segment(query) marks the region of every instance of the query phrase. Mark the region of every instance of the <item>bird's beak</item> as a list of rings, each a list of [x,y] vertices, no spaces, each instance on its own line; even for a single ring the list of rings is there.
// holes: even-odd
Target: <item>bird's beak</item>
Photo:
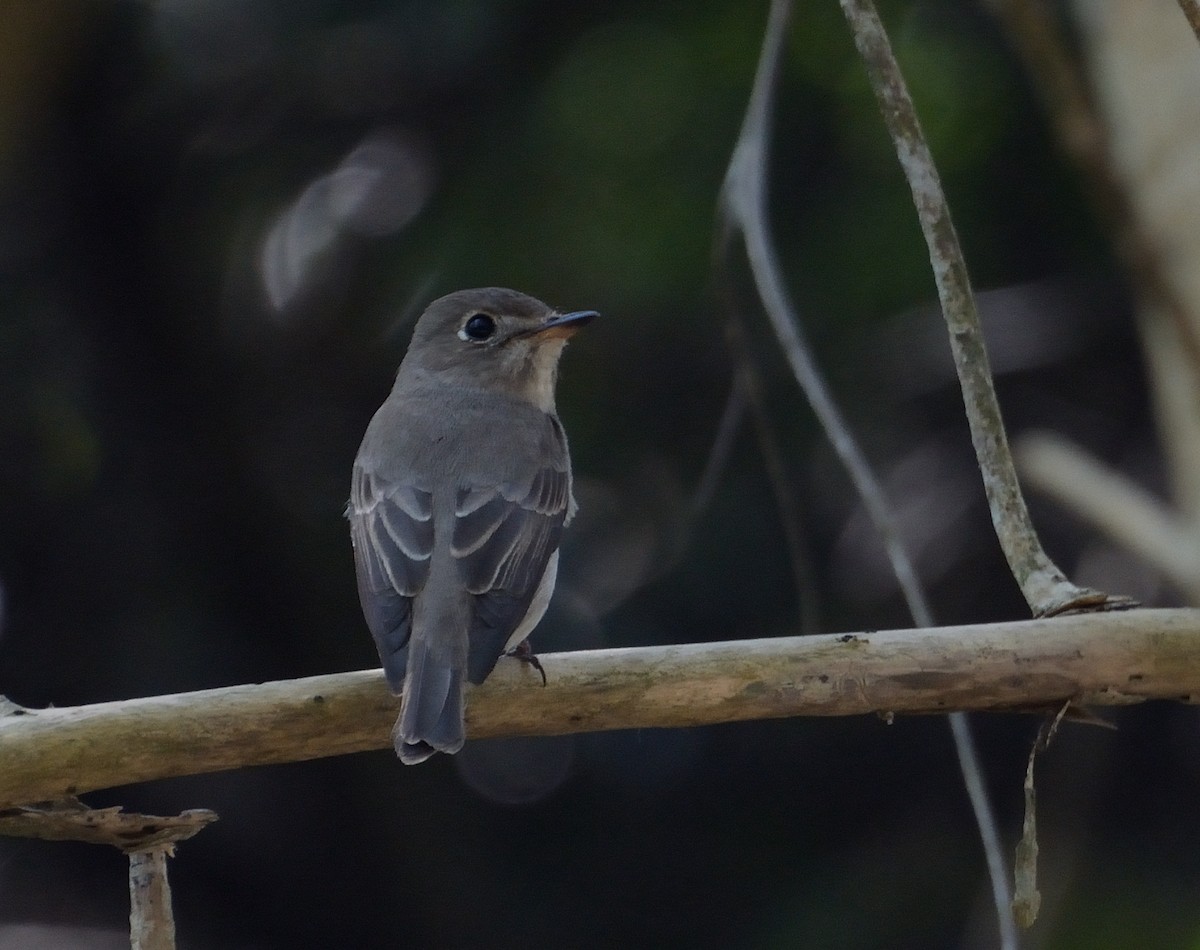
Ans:
[[[599,315],[597,311],[585,310],[561,314],[554,314],[539,326],[529,331],[529,335],[547,338],[568,338]]]

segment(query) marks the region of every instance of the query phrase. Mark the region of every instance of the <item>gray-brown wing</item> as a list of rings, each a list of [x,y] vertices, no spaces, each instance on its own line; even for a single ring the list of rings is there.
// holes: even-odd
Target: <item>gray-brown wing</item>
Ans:
[[[469,635],[468,680],[480,684],[490,673],[509,640],[527,614],[550,557],[557,549],[572,496],[564,449],[554,462],[532,473],[528,478],[490,486],[468,486],[458,490],[452,552],[460,563],[460,573],[474,599],[474,613]]]
[[[391,689],[399,692],[406,670],[406,650],[411,632],[412,600],[427,581],[433,546],[432,494],[418,487],[391,482],[356,466],[347,514],[350,521],[360,600]]]

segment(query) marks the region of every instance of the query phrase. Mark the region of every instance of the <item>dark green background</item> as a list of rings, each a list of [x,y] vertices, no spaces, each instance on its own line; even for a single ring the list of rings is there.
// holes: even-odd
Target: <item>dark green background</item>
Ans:
[[[565,356],[559,394],[584,508],[567,541],[557,602],[533,641],[542,650],[779,635],[797,631],[798,601],[771,488],[750,428],[744,426],[712,502],[684,532],[731,380],[722,285],[742,303],[801,519],[824,631],[906,626],[908,620],[862,513],[775,349],[736,255],[721,279],[710,258],[714,204],[753,76],[766,5],[724,1],[601,4],[174,1],[170,3],[19,2],[6,8],[0,75],[0,692],[25,705],[68,705],[375,666],[358,608],[343,508],[358,439],[389,385],[417,311],[440,292],[487,284],[510,285],[562,306],[603,312]],[[448,947],[979,948],[996,945],[983,860],[942,719],[757,722],[678,732],[654,730],[495,746],[405,769],[387,752],[172,781],[89,796],[89,801],[167,813],[210,806],[222,821],[182,847],[172,869],[182,947]],[[823,367],[899,510],[941,622],[973,622],[1026,616],[991,534],[910,200],[835,2],[797,3],[778,99],[770,204],[781,260]],[[1072,171],[1053,151],[1040,109],[996,24],[973,4],[931,1],[882,5],[956,214],[991,335],[1002,402],[1012,430],[1054,427],[1156,489],[1162,485],[1126,289]],[[1040,766],[1044,915],[1031,946],[1083,950],[1200,947],[1200,734],[1194,709],[1156,706],[1109,712],[1119,732],[1067,726]],[[260,278],[264,235],[366,138],[401,143],[424,169],[428,200],[403,228],[338,237],[282,311],[268,306]],[[0,841],[0,947],[14,924],[51,923],[121,931],[127,911],[123,857],[81,845]],[[1157,580],[1036,496],[1032,509],[1051,554],[1083,582],[1105,583],[1157,605],[1177,602]],[[1008,847],[1015,844],[1032,719],[988,716],[974,722]]]

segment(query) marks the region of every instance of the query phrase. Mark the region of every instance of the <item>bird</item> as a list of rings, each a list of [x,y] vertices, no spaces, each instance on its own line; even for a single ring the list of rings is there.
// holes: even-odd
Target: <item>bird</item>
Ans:
[[[576,511],[568,443],[554,403],[559,360],[568,339],[599,314],[592,310],[560,312],[535,298],[510,289],[491,287],[454,292],[432,302],[418,320],[391,392],[370,421],[354,462],[348,511],[360,603],[392,693],[401,695],[401,709],[391,738],[401,762],[414,765],[439,752],[453,755],[464,743],[464,682],[482,684],[504,653],[529,656],[527,638],[547,609],[557,579],[560,535]]]

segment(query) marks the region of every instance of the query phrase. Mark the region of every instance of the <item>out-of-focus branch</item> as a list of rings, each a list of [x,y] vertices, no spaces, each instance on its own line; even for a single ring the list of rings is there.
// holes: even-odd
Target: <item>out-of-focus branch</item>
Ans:
[[[543,654],[548,685],[522,663],[504,658],[487,682],[468,693],[468,733],[471,738],[563,734],[625,728],[676,727],[780,717],[1056,708],[1068,699],[1085,705],[1119,705],[1149,699],[1200,701],[1200,610],[1178,609],[1083,615],[995,624]],[[390,731],[399,703],[388,692],[380,669],[91,705],[33,710],[10,706],[0,717],[0,807],[163,778],[391,748]]]
[[[752,420],[763,465],[771,485],[790,560],[797,604],[799,632],[803,634],[819,633],[819,596],[812,564],[803,542],[801,509],[793,482],[788,476],[783,452],[771,421],[761,375],[748,339],[746,324],[734,290],[730,264],[730,250],[735,231],[728,227],[720,227],[715,236],[713,251],[713,265],[726,314],[726,341],[734,363],[734,387],[719,430],[723,432],[736,397],[739,419],[748,412]],[[712,470],[711,463],[706,469],[706,477]]]
[[[797,601],[799,632],[803,634],[819,633],[819,595],[812,565],[801,536],[801,512],[793,481],[788,478],[782,450],[770,420],[761,377],[744,338],[744,326],[739,318],[734,317],[728,322],[727,337],[737,365],[738,384],[745,393],[765,470],[772,487],[791,566]]]
[[[774,88],[790,7],[786,0],[776,0],[772,4],[762,52],[744,122],[727,169],[719,204],[718,229],[742,235],[755,285],[773,329],[793,373],[849,476],[882,540],[906,602],[917,626],[931,626],[933,621],[913,564],[901,541],[895,517],[874,474],[846,424],[812,356],[783,281],[781,270],[768,232],[766,166]]]
[[[1045,553],[1032,523],[1020,488],[994,388],[979,319],[964,260],[937,171],[922,132],[920,122],[886,34],[871,0],[840,0],[912,194],[928,250],[964,398],[965,407],[996,533],[1015,579],[1035,616],[1048,616],[1071,610],[1129,606],[1131,601],[1073,585]]]
[[[695,523],[707,510],[716,494],[717,488],[730,460],[739,430],[747,409],[747,393],[736,373],[704,467],[691,500],[685,529],[689,534]]]
[[[1092,103],[1079,63],[1069,49],[1053,11],[1042,0],[993,0],[992,5],[1008,32],[1043,102],[1059,147],[1078,167],[1094,207],[1113,235],[1112,247],[1141,291],[1167,314],[1194,366],[1200,366],[1200,337],[1194,324],[1188,318],[1182,301],[1163,268],[1163,255],[1137,216],[1130,194],[1113,166],[1108,129]]]
[[[1200,253],[1200,195],[1194,170],[1200,155],[1200,114],[1194,106],[1200,94],[1200,61],[1194,37],[1188,37],[1170,0],[1078,0],[1070,6],[1078,28],[1081,66],[1105,130],[1105,146],[1116,177],[1139,221],[1164,282],[1173,291],[1170,307],[1143,286],[1137,274],[1139,324],[1149,375],[1156,425],[1169,474],[1171,505],[1191,524],[1200,525],[1200,362],[1195,341],[1200,340],[1200,271],[1194,264]]]
[[[1187,527],[1175,513],[1139,486],[1104,465],[1067,440],[1050,433],[1029,433],[1018,442],[1017,451],[1022,470],[1033,485],[1047,493],[1115,541],[1138,555],[1181,589],[1193,603],[1200,603],[1200,533]]]
[[[1200,2],[1197,0],[1178,0],[1179,5],[1198,40],[1200,40]]]

